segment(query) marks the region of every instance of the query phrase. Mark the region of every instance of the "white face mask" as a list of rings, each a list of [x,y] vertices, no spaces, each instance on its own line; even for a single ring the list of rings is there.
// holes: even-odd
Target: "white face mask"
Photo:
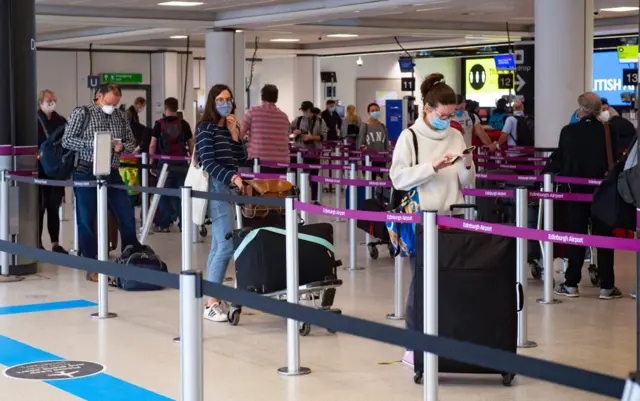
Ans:
[[[610,113],[608,110],[604,110],[603,112],[602,110],[599,116],[600,121],[604,123],[608,122],[610,119]]]
[[[41,104],[41,109],[46,112],[52,112],[54,111],[56,107],[56,103],[54,102],[44,102],[42,103]]]
[[[115,108],[114,106],[110,105],[105,105],[103,106],[102,107],[102,111],[106,114],[110,115],[114,112]]]
[[[145,107],[141,107],[138,112],[141,113],[143,113],[145,111]]]

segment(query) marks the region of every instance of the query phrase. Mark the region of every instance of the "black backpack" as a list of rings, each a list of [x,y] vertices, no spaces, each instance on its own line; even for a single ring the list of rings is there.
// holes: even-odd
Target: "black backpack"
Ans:
[[[515,116],[517,123],[517,140],[511,136],[514,141],[515,141],[517,146],[534,146],[535,139],[534,132],[534,118],[530,116]]]
[[[144,268],[164,272],[168,272],[167,266],[149,246],[137,244],[127,246],[120,257],[116,261],[116,263],[129,266],[133,268]],[[154,291],[161,290],[164,288],[153,284],[145,283],[119,277],[114,281],[116,286],[126,291]]]
[[[37,117],[42,128],[46,138],[40,146],[39,151],[39,161],[42,168],[47,177],[59,180],[65,180],[69,178],[74,170],[76,152],[62,147],[62,139],[68,122],[60,126],[51,133],[47,131],[46,125],[40,117]],[[89,110],[85,105],[83,108],[85,113],[82,125],[82,134],[87,129],[90,119],[89,114]]]

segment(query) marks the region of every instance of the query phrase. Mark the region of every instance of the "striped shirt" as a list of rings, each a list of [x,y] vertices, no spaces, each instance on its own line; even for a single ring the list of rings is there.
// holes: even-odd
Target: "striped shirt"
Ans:
[[[249,145],[248,152],[251,159],[259,158],[261,160],[276,162],[289,162],[288,151],[288,147],[290,128],[287,115],[278,108],[275,104],[268,102],[264,102],[263,104],[252,108],[247,112],[241,128],[243,134],[249,134]]]
[[[247,159],[247,155],[244,146],[239,142],[235,142],[227,128],[208,122],[203,121],[198,124],[196,131],[196,152],[199,163],[209,176],[227,185],[231,184],[232,177],[237,174],[237,170],[239,165],[246,163]]]
[[[93,163],[94,159],[94,141],[95,133],[101,131],[110,131],[113,139],[120,139],[124,147],[124,153],[133,153],[136,146],[136,142],[124,112],[117,109],[110,115],[103,112],[101,108],[94,103],[91,103],[84,107],[78,107],[72,111],[62,139],[62,146],[67,149],[77,152],[79,160]],[[120,153],[112,149],[111,164],[113,168],[118,168],[120,164]],[[83,128],[88,117],[88,122],[85,130]]]

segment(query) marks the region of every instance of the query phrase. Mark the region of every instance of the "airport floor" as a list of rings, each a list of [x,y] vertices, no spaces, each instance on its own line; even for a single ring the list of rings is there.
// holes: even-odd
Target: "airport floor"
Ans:
[[[97,376],[57,381],[18,380],[0,374],[0,401],[27,400],[63,401],[80,399],[99,400],[174,400],[180,399],[180,368],[179,345],[171,341],[179,332],[179,296],[174,290],[146,293],[131,293],[113,289],[109,291],[109,308],[120,315],[115,319],[96,321],[88,316],[97,309],[87,302],[97,302],[97,285],[85,280],[84,272],[44,264],[38,274],[18,283],[0,283],[0,370],[30,360],[59,359],[94,362],[104,365],[106,370]],[[300,339],[302,364],[312,369],[311,376],[281,377],[275,371],[286,364],[286,335],[284,319],[262,314],[245,314],[237,328],[225,323],[204,322],[204,372],[205,400],[244,401],[319,401],[348,399],[352,401],[399,401],[422,400],[422,387],[414,384],[412,371],[399,363],[404,349],[313,327],[310,335]],[[625,292],[625,299],[601,302],[586,276],[582,284],[582,297],[550,306],[539,305],[534,300],[542,295],[542,282],[529,279],[529,338],[539,343],[537,348],[519,350],[521,354],[624,377],[634,368],[635,342],[635,304],[627,295],[635,281],[635,255],[619,252],[616,256],[617,285]],[[346,314],[401,327],[405,323],[388,321],[385,317],[393,308],[393,262],[384,251],[377,261],[370,260],[364,246],[359,246],[358,260],[365,270],[355,272],[339,271],[344,284],[338,291],[334,304]],[[440,375],[440,400],[494,401],[499,400],[598,400],[606,398],[523,377],[516,377],[512,387],[503,387],[499,376],[468,376]],[[180,233],[152,234],[149,243],[167,263],[171,272],[180,271]],[[348,223],[335,223],[337,256],[348,264]],[[193,267],[204,269],[210,245],[210,235],[203,243],[194,245]],[[71,249],[73,230],[70,221],[63,224],[63,245]],[[404,272],[405,286],[408,290],[410,271],[406,262]],[[358,230],[358,244],[364,240],[364,233]],[[54,302],[63,302],[58,307],[47,307]],[[72,216],[69,204],[66,216]]]

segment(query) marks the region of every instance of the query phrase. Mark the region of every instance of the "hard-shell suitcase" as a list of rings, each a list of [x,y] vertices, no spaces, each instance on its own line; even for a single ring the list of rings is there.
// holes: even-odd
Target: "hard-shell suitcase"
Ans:
[[[446,229],[440,229],[438,239],[438,286],[439,290],[438,305],[438,336],[473,343],[515,353],[517,349],[517,330],[518,294],[516,280],[516,239],[480,233]],[[413,330],[423,331],[423,233],[419,230],[417,236],[417,254],[412,263],[413,274],[407,312],[414,325]],[[515,376],[508,372],[499,372],[446,359],[439,358],[439,371],[449,373],[498,373],[503,375],[503,385],[509,385]],[[423,370],[423,352],[414,352],[415,380],[418,384],[422,380]]]
[[[237,288],[267,294],[286,289],[286,234],[284,229],[271,227],[237,230],[233,234]],[[337,278],[337,268],[339,264],[335,259],[333,240],[333,226],[328,223],[318,223],[299,227],[298,243],[299,267],[299,284],[302,285]]]

